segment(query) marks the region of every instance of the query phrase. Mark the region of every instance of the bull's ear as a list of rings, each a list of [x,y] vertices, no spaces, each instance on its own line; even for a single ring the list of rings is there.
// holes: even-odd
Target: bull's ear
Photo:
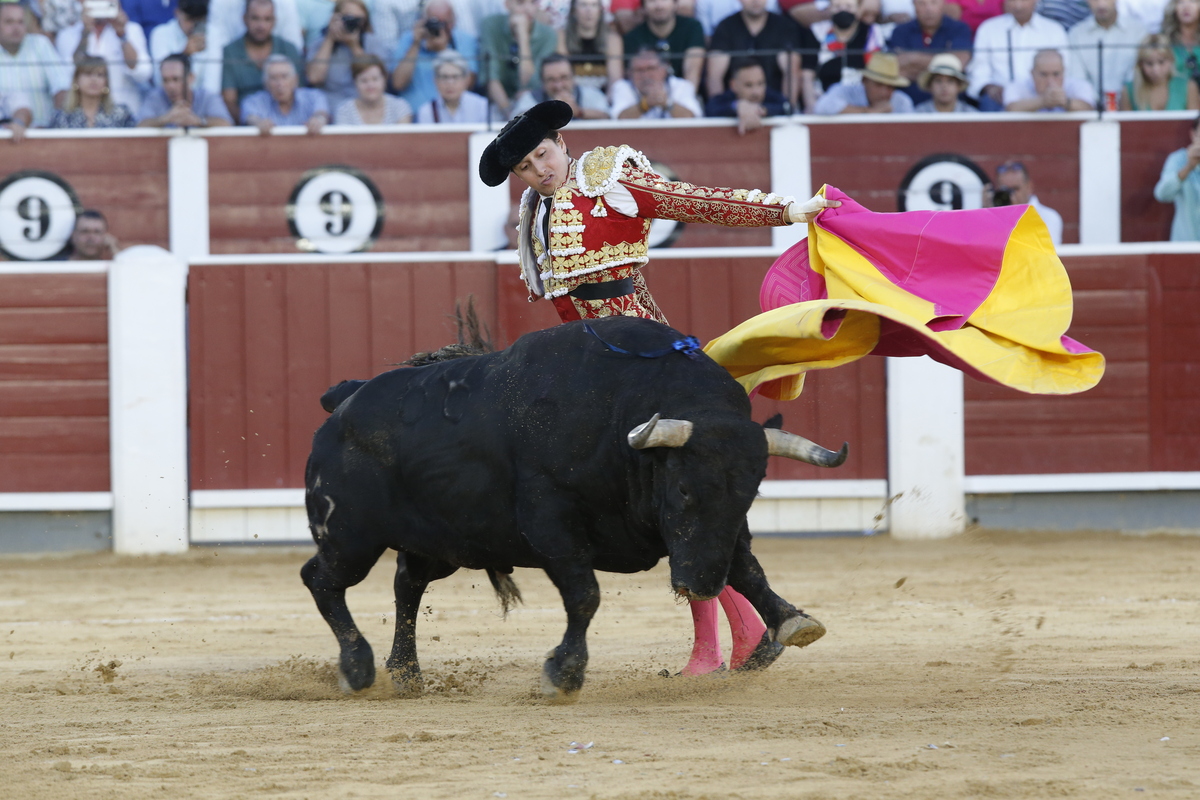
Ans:
[[[762,427],[765,429],[782,429],[783,421],[783,417],[782,413],[777,413],[764,422]]]

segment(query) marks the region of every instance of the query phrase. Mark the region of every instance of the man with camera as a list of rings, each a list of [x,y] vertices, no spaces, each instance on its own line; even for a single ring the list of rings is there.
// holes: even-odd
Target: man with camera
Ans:
[[[698,117],[704,115],[691,82],[671,74],[667,58],[659,49],[643,48],[629,59],[629,77],[614,84],[611,91],[613,117],[619,119],[656,119]]]
[[[149,45],[155,72],[154,79],[157,84],[162,62],[169,56],[181,53],[188,56],[194,68],[194,77],[199,88],[215,94],[219,92],[221,72],[221,50],[214,36],[208,36],[209,0],[178,0],[174,20],[158,26],[151,32]]]
[[[233,119],[238,122],[241,102],[252,94],[263,89],[263,68],[268,58],[274,55],[282,55],[291,61],[297,74],[303,74],[303,60],[297,48],[290,42],[275,34],[276,17],[274,0],[249,0],[246,5],[244,17],[245,31],[243,35],[225,46],[223,50],[221,88],[222,97]]]
[[[432,0],[411,30],[402,35],[393,54],[392,86],[414,109],[418,109],[438,96],[433,66],[434,60],[440,53],[451,50],[462,56],[469,65],[468,88],[474,84],[477,67],[478,41],[475,37],[457,30],[457,16],[449,0]]]
[[[1019,161],[1009,160],[997,167],[995,183],[990,196],[990,205],[994,207],[1000,206],[1028,204],[1036,210],[1045,224],[1056,248],[1062,244],[1063,221],[1061,216],[1057,211],[1042,204],[1034,192],[1034,184],[1025,165]]]
[[[191,69],[190,57],[184,53],[176,53],[165,58],[160,65],[159,88],[154,89],[146,96],[138,115],[139,127],[199,127],[224,126],[232,124],[230,116],[219,95],[195,85],[195,76]]]
[[[152,66],[145,35],[140,25],[129,21],[117,0],[85,0],[80,22],[63,29],[56,38],[55,45],[62,57],[74,64],[89,56],[103,58],[109,66],[112,101],[132,109],[140,107],[142,88],[149,84],[152,74]]]

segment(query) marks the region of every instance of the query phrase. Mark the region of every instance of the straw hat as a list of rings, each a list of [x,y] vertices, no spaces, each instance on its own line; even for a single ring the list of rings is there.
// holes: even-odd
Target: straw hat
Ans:
[[[942,53],[933,57],[927,70],[918,77],[918,84],[922,90],[928,91],[934,75],[944,75],[955,78],[964,88],[970,83],[963,71],[960,59],[951,53]]]
[[[865,79],[869,79],[879,83],[898,88],[908,87],[911,82],[906,78],[900,76],[898,59],[895,54],[878,51],[870,55],[866,67],[860,75]]]

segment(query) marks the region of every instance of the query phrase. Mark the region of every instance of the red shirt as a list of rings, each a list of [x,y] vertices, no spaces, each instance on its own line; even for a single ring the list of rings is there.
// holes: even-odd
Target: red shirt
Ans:
[[[961,21],[969,25],[973,34],[983,21],[1004,14],[1004,0],[946,0],[947,4],[958,5],[961,9]]]

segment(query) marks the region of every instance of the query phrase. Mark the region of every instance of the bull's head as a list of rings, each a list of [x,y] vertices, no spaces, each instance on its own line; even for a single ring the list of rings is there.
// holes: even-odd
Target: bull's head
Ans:
[[[746,514],[764,476],[766,465],[764,454],[781,456],[824,467],[836,467],[845,461],[849,449],[845,443],[839,452],[829,451],[800,436],[780,430],[761,428],[748,419],[706,420],[697,434],[697,426],[690,420],[663,418],[657,413],[650,420],[632,429],[626,437],[631,449],[665,448],[662,459],[654,469],[654,500],[663,538],[671,558],[671,581],[676,592],[692,600],[716,596],[724,586],[736,541],[745,527]]]

